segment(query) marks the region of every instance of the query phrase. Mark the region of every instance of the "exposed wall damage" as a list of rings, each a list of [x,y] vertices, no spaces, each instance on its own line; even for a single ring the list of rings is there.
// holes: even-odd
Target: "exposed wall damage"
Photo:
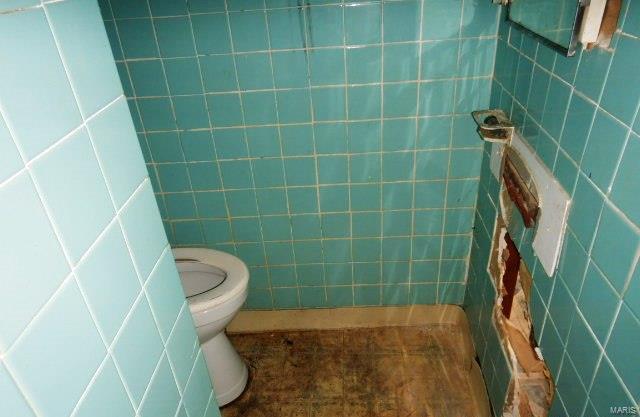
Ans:
[[[505,217],[498,215],[494,231],[493,247],[488,269],[497,290],[497,295],[494,308],[494,321],[510,366],[511,378],[503,411],[496,414],[506,417],[547,417],[553,397],[554,385],[550,372],[541,355],[534,337],[529,308],[532,277],[509,232],[518,237],[522,229],[533,227],[538,211],[536,190],[526,171],[516,155],[507,153],[504,163],[510,168],[503,171],[504,186],[501,195],[501,211]]]

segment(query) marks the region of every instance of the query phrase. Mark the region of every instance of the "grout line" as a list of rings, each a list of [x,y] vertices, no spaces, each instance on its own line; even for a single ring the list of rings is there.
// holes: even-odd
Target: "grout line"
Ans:
[[[85,121],[84,123],[92,150],[98,164],[100,172],[105,184],[112,206],[116,213],[115,218],[116,219],[128,250],[128,254],[132,262],[135,271],[142,284],[142,288],[141,295],[138,300],[146,297],[151,313],[155,319],[155,315],[145,291],[146,286],[146,282],[142,279],[126,233],[123,233],[125,229],[121,219],[121,214],[134,197],[138,196],[148,179],[146,176],[119,209],[117,206],[114,195],[106,175],[102,161],[96,149],[93,136]],[[108,355],[112,357],[118,374],[130,400],[136,410],[135,404],[117,360],[113,353],[113,349],[115,345],[116,338],[109,344],[100,326],[89,300],[80,283],[72,266],[75,280],[84,302],[107,351]],[[64,57],[60,54],[69,82],[71,79]],[[72,91],[77,102],[79,103],[79,97],[74,85],[70,81]],[[45,7],[45,14],[50,27],[52,23]],[[128,315],[119,330],[124,328],[128,322],[129,315]],[[148,390],[153,380],[153,374],[148,382],[147,389]],[[158,331],[161,335],[159,323],[156,320],[155,324]],[[53,32],[54,39],[59,50],[58,40]],[[161,256],[154,266],[154,270],[162,258]],[[143,403],[142,399],[137,410],[140,410]],[[129,312],[130,313],[135,310],[135,303]],[[163,340],[163,350],[167,350]],[[92,388],[89,384],[86,390]],[[79,403],[75,405],[79,408]]]
[[[231,25],[228,5],[228,1],[224,0],[225,14],[227,24],[229,31],[229,40],[232,53],[235,53],[235,45]],[[270,265],[265,245],[262,245],[262,252],[265,260],[264,265],[266,268],[267,278],[271,288],[272,287],[271,282],[272,282],[271,273],[269,266]],[[240,106],[241,113],[242,125],[246,126],[246,115],[244,107],[244,101],[242,95],[238,93],[238,97]],[[233,59],[233,63],[235,78],[235,82],[239,91],[240,88],[236,57],[234,54]],[[255,181],[255,175],[252,164],[249,164],[249,167],[251,179],[252,189],[256,190]],[[247,155],[251,155],[246,131],[246,127],[242,133],[245,141],[245,146]],[[259,223],[259,233],[262,241],[264,241],[264,232],[262,223]],[[257,209],[259,210],[259,203],[254,190],[254,201]],[[270,291],[272,298],[272,305],[275,305],[273,295],[273,291]],[[222,176],[220,181],[224,181]]]
[[[19,170],[0,183],[0,189],[9,183],[15,178],[26,172],[28,172],[31,167],[41,159],[45,157],[50,153],[54,151],[65,143],[72,137],[73,137],[84,128],[88,131],[87,123],[105,111],[115,103],[123,96],[119,96],[88,117],[79,125],[48,146],[30,159],[26,155],[26,151],[19,146],[14,132],[12,136],[23,162],[24,166]],[[10,122],[6,119],[6,111],[2,108],[1,113],[6,125]]]
[[[370,47],[380,47],[386,45],[401,45],[426,44],[444,42],[453,40],[451,38],[443,38],[439,39],[431,39],[400,41],[384,41],[375,43],[357,44],[350,44],[346,45],[340,44],[324,46],[305,46],[311,44],[311,41],[301,48],[279,48],[270,50],[277,53],[318,50],[337,49],[345,48],[348,49],[360,49]],[[269,49],[263,50],[238,51],[215,53],[201,53],[196,55],[201,57],[212,56],[224,56],[239,55],[262,54],[269,53]],[[161,59],[166,60],[176,60],[193,57],[193,55],[186,55],[182,56],[162,57],[145,57],[127,58],[123,56],[123,59],[114,61],[118,63],[125,61],[149,61]],[[463,41],[468,40],[494,40],[498,38],[498,34],[494,35],[485,35],[462,37],[455,38]],[[170,17],[154,18],[145,18],[136,18],[114,19],[103,19],[104,21],[113,22],[117,25],[117,21],[138,20],[163,20]],[[305,9],[305,6],[295,6],[292,10],[300,10]],[[356,3],[352,3],[344,6],[349,7],[359,5]],[[190,13],[189,16],[198,15],[203,15],[196,13]],[[228,14],[236,14],[233,10]],[[218,12],[219,16],[225,12]],[[625,34],[629,37],[633,37],[633,35]],[[186,15],[175,17],[188,17]],[[343,5],[341,4],[336,6],[342,7]]]
[[[451,179],[451,162],[452,158],[453,128],[455,118],[451,119],[449,129],[449,140],[448,144],[449,152],[447,164],[447,174],[445,186],[443,214],[440,244],[440,252],[438,268],[438,283],[440,283],[440,277],[442,273],[442,259],[444,255],[444,236],[446,225],[449,187]],[[462,25],[464,21],[464,6],[465,0],[462,0],[460,18],[458,28],[458,33],[460,37],[462,34]],[[454,82],[452,102],[452,108],[455,113],[456,99],[458,92],[458,82]],[[456,64],[456,69],[460,69],[462,43],[459,39],[458,46]],[[438,285],[436,293],[436,303],[440,303],[443,296],[440,285]]]
[[[302,122],[286,123],[281,123],[280,126],[284,127],[309,126],[327,124],[345,123],[350,124],[373,122],[378,122],[396,120],[412,120],[417,116],[399,116],[348,120],[342,119],[320,120]],[[235,130],[249,128],[274,127],[278,125],[272,123],[266,123],[268,124],[242,125],[218,126],[211,128],[166,129],[152,130],[146,130],[138,133],[165,133],[172,132],[197,131]],[[445,114],[423,115],[417,117],[422,120],[444,118],[451,118],[459,116],[469,116],[465,113],[443,113]],[[225,93],[226,96],[238,93]],[[491,80],[488,76],[482,79]],[[431,148],[423,148],[428,151]],[[270,92],[268,90],[262,92]]]
[[[454,148],[448,147],[442,148],[431,148],[407,149],[384,151],[343,152],[329,153],[316,153],[315,156],[324,156],[328,157],[345,156],[343,157],[353,156],[374,155],[383,154],[416,153],[414,152],[427,153],[447,152],[452,150],[481,151],[480,147],[458,147]],[[229,158],[222,158],[216,161],[221,162],[246,161],[277,159],[311,159],[315,155],[296,155],[286,156],[252,156]],[[166,161],[146,162],[147,165],[151,165],[186,164],[186,165],[193,164],[211,163],[211,160],[205,160],[185,161],[178,160],[174,161]],[[411,180],[375,181],[353,182],[355,184],[372,184],[378,182],[388,183],[403,182],[410,182],[413,180]],[[431,179],[418,179],[419,182],[432,181],[438,180],[438,177]],[[338,184],[347,184],[345,183],[321,183],[320,186],[326,186]],[[455,179],[475,178],[478,179],[480,175],[473,177],[455,177]],[[306,186],[304,185],[290,185],[290,188]],[[261,188],[278,188],[271,185],[271,187],[258,187]],[[410,121],[412,119],[403,119]]]
[[[142,414],[142,409],[145,404],[147,399],[150,394],[151,388],[159,371],[164,358],[167,356],[167,363],[168,361],[168,355],[166,349],[163,349],[151,375],[149,379],[148,385],[146,387],[140,400],[140,403],[136,411],[138,415]],[[177,379],[175,382],[177,386]]]
[[[311,122],[311,128],[313,151],[314,169],[314,173],[316,180],[314,187],[316,191],[317,209],[317,213],[320,219],[320,223],[323,252],[324,252],[324,240],[326,240],[324,226],[320,190],[318,154],[318,150],[315,128],[316,123],[318,123],[315,119],[315,109],[313,95],[311,92],[311,66],[308,46],[312,43],[312,39],[310,31],[309,13],[306,10],[302,12],[304,36],[303,40],[304,44],[304,54],[306,66],[306,76],[307,84],[305,88],[309,88],[309,106]],[[326,288],[327,278],[324,263],[325,258],[323,258],[323,281]],[[350,188],[347,188],[348,192],[348,203],[350,208]],[[350,270],[352,284],[353,286],[353,265]],[[352,261],[352,245],[350,242],[350,252],[349,257]],[[354,297],[352,288],[352,306],[354,303]],[[349,219],[350,231],[351,234],[351,219]],[[329,296],[325,289],[325,296]],[[327,297],[327,303],[331,302]],[[275,307],[275,303],[272,305]]]
[[[27,406],[33,413],[33,415],[38,417],[44,415],[35,404],[30,399],[27,394],[28,390],[24,386],[23,384],[17,376],[16,373],[8,363],[4,361],[4,366],[5,369],[9,378],[13,383]],[[0,360],[0,365],[3,364]]]
[[[237,84],[233,87],[237,88],[231,90],[205,91],[201,94],[193,93],[189,93],[165,95],[144,95],[140,96],[136,95],[128,96],[128,99],[142,100],[163,99],[169,99],[173,97],[216,96],[224,96],[236,94],[247,94],[265,92],[298,91],[333,89],[338,88],[363,87],[374,87],[386,85],[407,85],[416,84],[420,85],[425,84],[459,81],[476,80],[488,80],[492,79],[492,75],[472,75],[430,79],[421,79],[419,78],[408,80],[360,83],[348,83],[346,79],[344,83],[318,84],[313,84],[303,87],[279,87],[265,88],[253,88],[243,89]],[[403,116],[385,117],[388,118],[414,118],[415,116]],[[349,47],[343,48],[336,48],[336,50],[343,50],[345,55]],[[170,59],[153,59],[160,60],[162,64]],[[366,120],[368,119],[353,119],[350,122]],[[439,115],[430,115],[428,116],[417,116],[420,117],[431,117]],[[322,120],[317,123],[326,123],[329,121]],[[260,55],[271,55],[273,54],[263,53]],[[129,59],[127,62],[136,62]],[[182,59],[190,59],[195,57],[190,57]],[[298,124],[305,123],[310,122],[299,122]],[[418,48],[422,48],[421,44]]]
[[[180,319],[183,314],[191,314],[190,309],[189,311],[188,301],[185,300],[182,305],[172,326],[166,339],[166,346],[167,348],[174,335],[178,326]],[[184,394],[183,388],[181,388],[179,382],[177,378],[176,370],[176,366],[173,362],[173,360],[169,354],[169,351],[167,350],[167,359],[175,380],[178,393],[181,398]],[[199,342],[195,333],[194,334],[195,338],[194,343],[194,348],[199,348]]]
[[[347,179],[348,183],[346,184],[348,196],[348,213],[350,244],[350,264],[352,294],[353,298],[352,305],[356,305],[356,264],[354,260],[353,220],[353,201],[351,181],[351,164],[350,157],[347,155]],[[349,93],[346,45],[345,7],[341,4],[342,28],[343,74],[344,80],[344,84],[340,85],[335,86],[344,89],[344,110],[345,120],[349,120]],[[345,126],[347,141],[347,149],[349,149],[350,139],[350,131],[348,122]],[[311,73],[310,71],[309,84],[309,90],[315,88],[311,83]],[[378,306],[381,302],[382,298],[382,289],[380,288]],[[320,184],[320,178],[318,175],[318,184]],[[382,82],[379,87],[382,91]],[[381,105],[381,118],[382,116],[382,103]],[[379,247],[383,244],[381,240]],[[380,282],[381,277],[377,278]]]
[[[210,415],[209,413],[209,409],[213,407],[216,407],[217,409],[217,404],[214,400],[213,391],[212,391],[208,399],[207,404],[205,408],[204,416],[206,416]],[[180,410],[180,408],[179,406],[175,417],[178,417],[178,414]]]
[[[380,191],[381,229],[380,249],[381,259],[382,261],[383,255],[384,241],[382,240],[384,232],[384,185],[382,182],[384,179],[384,148],[385,104],[384,99],[385,79],[384,75],[385,59],[385,52],[386,46],[384,40],[385,35],[384,26],[384,3],[380,3],[380,37],[381,41],[380,50],[381,61],[380,68],[380,95],[381,99],[380,114],[380,136],[379,144],[380,150],[379,154],[380,170],[380,176],[379,185]],[[381,260],[380,269],[380,279],[379,277],[380,290],[379,297],[381,306],[384,299],[384,294],[382,286],[383,280],[383,264]],[[413,245],[413,238],[411,237],[410,243],[409,266],[409,279],[411,278],[412,266],[412,261],[411,252]],[[411,233],[413,233],[413,213],[412,211]],[[415,207],[412,200],[411,208]],[[416,76],[420,78],[420,73]],[[354,277],[354,286],[355,284],[355,275]],[[354,297],[354,306],[356,305]],[[415,156],[414,158],[414,166],[415,164]],[[409,285],[409,293],[411,287]]]
[[[145,145],[150,157],[153,159],[153,155],[151,151],[151,147],[147,135],[144,121],[142,117],[142,113],[137,99],[130,100],[127,96],[127,106],[131,113],[131,107],[129,103],[131,100],[135,106],[138,122],[142,128],[142,132],[136,132],[138,138],[143,135]],[[120,52],[124,59],[125,55],[124,50],[120,34],[120,30],[115,21],[113,27]],[[130,66],[127,60],[123,60],[129,84],[131,86],[131,90],[135,95],[135,89],[131,72]],[[158,184],[161,189],[163,188],[159,179],[159,174],[156,167],[154,166],[152,171],[157,179]],[[112,15],[114,15],[111,0],[105,0]],[[166,210],[166,205],[164,199],[156,202]],[[136,124],[132,114],[132,120],[135,129]],[[150,175],[149,168],[147,168],[148,172]],[[118,74],[120,76],[119,71]]]
[[[214,135],[213,134],[214,129],[209,104],[205,97],[204,103],[207,114],[207,120],[209,125],[210,137],[216,161],[220,161],[217,147]],[[220,180],[220,190],[222,193],[225,211],[230,225],[231,220],[231,211],[229,208],[229,204],[227,195],[223,181],[222,170],[218,162],[216,166],[217,173]],[[205,86],[200,57],[196,56],[196,61],[198,69],[200,85],[203,92],[205,91]],[[197,55],[198,48],[191,16],[189,12],[189,26],[194,49]],[[206,246],[208,243],[204,227],[204,223],[202,223],[203,241]],[[197,202],[195,190],[194,191],[194,203],[198,210]],[[235,253],[237,253],[237,246],[234,241],[232,244]],[[202,216],[198,216],[201,222],[203,218]],[[182,150],[186,161],[186,156]],[[174,238],[175,236],[175,229],[174,231]]]
[[[412,196],[411,197],[411,207],[415,208],[416,204],[417,164],[417,158],[418,140],[420,124],[420,109],[421,105],[420,101],[421,89],[421,85],[418,84],[416,94],[416,104],[414,130],[415,136],[413,146]],[[415,229],[416,222],[415,215],[415,209],[411,213],[411,229],[409,261],[409,290],[407,303],[411,304],[411,284],[413,280],[414,268],[414,242],[416,234]],[[420,0],[420,12],[418,30],[420,31],[419,38],[419,43],[417,61],[417,77],[421,79],[422,75],[423,43],[422,45],[424,26],[424,0]],[[438,273],[436,285],[436,304],[438,301],[439,273]],[[444,226],[444,215],[443,217],[443,228]],[[445,176],[445,185],[447,180]]]
[[[292,220],[289,196],[286,190],[288,186],[287,176],[284,155],[282,136],[280,124],[279,104],[277,91],[273,90],[273,96],[275,105],[276,125],[278,137],[278,141],[283,177],[283,184],[285,191],[285,201],[287,212],[289,219],[289,231],[292,237],[292,242],[291,246],[294,262],[293,268],[295,279],[299,287],[300,279],[297,267],[297,259],[295,245],[293,241],[294,232]],[[268,54],[269,60],[269,64],[271,71],[271,81],[274,86],[276,85],[273,64],[273,60],[271,50],[271,33],[267,14],[265,11],[264,16],[265,25],[267,33],[267,43],[269,50]],[[301,290],[297,289],[298,305],[302,306]],[[263,241],[264,241],[264,234],[262,230],[262,218],[258,207],[258,216],[260,219],[260,224]],[[324,257],[321,244],[321,252],[324,259]],[[266,9],[266,0],[263,0]],[[326,290],[325,292],[325,300],[326,298]]]
[[[168,97],[174,122],[177,128],[178,126],[178,120],[175,103],[173,96]],[[159,56],[162,54],[155,24],[153,24],[152,27],[153,38],[155,42],[155,46]],[[169,93],[171,92],[166,73],[166,69],[163,59],[160,62],[165,87]],[[190,189],[194,189],[190,171],[187,169],[187,179]],[[200,223],[199,228],[200,236],[203,242],[205,241],[202,225]],[[182,158],[186,160],[181,140],[179,148]],[[198,214],[198,206],[194,196],[192,193],[192,201],[196,210],[196,214]],[[149,0],[145,0],[146,5],[150,15],[152,14],[151,8]],[[158,183],[161,184],[159,172],[155,172],[158,176]],[[165,208],[168,209],[165,202]],[[142,115],[139,116],[142,120]],[[174,235],[175,237],[175,230]]]
[[[143,283],[143,293],[148,305],[158,332],[162,344],[163,352],[167,352],[167,347],[168,335],[166,341],[161,330],[160,321],[153,307],[150,296],[147,291],[147,287],[159,264],[166,254],[172,258],[170,246],[167,244],[150,273],[149,276],[143,279],[134,261],[134,266],[139,277]],[[150,388],[153,381],[153,374],[147,384],[146,390],[136,412],[140,413],[146,397],[146,393]],[[166,89],[170,92],[170,88],[166,74],[166,68],[161,60],[161,66]],[[175,109],[175,104],[172,97],[169,98],[172,112],[176,126],[178,125],[178,120]],[[173,376],[176,387],[180,386],[175,370],[169,360],[169,365]],[[160,54],[160,43],[158,39],[155,25],[153,25],[153,32],[157,50]],[[125,233],[125,241],[131,257],[134,259],[130,243]],[[190,188],[194,190],[190,172],[187,170],[187,177]],[[199,223],[199,230],[203,243],[205,239],[202,223]],[[192,199],[196,212],[198,216],[198,208],[194,193],[192,193]],[[149,0],[146,0],[147,10],[152,14]],[[180,150],[185,160],[184,150],[182,146],[182,142],[180,142]],[[179,317],[179,311],[172,326],[174,326]],[[162,354],[157,365],[158,367],[162,359]],[[196,366],[194,361],[193,367]]]

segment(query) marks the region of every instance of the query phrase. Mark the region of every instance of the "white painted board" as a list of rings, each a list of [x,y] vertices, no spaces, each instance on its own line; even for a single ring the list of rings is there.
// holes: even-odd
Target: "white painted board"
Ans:
[[[531,174],[537,190],[539,205],[539,215],[537,221],[537,226],[533,242],[533,249],[548,276],[552,276],[557,268],[568,220],[571,198],[551,172],[528,144],[522,139],[518,133],[514,132],[510,145],[519,155]]]

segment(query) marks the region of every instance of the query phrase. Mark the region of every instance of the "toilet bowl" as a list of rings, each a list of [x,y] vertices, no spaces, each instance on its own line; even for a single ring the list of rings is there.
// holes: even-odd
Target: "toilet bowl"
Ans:
[[[244,390],[248,377],[248,369],[225,334],[224,330],[246,300],[249,275],[246,265],[239,259],[229,254],[215,250],[199,248],[179,248],[172,251],[194,322],[205,360],[207,364],[219,406],[223,406],[238,397]]]

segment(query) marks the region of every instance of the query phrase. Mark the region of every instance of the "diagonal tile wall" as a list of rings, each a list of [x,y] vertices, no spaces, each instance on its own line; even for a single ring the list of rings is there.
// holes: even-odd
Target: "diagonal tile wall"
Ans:
[[[67,416],[219,416],[210,382],[161,221],[96,1],[80,0],[51,1],[17,0],[0,3],[0,224],[3,245],[0,254],[0,415],[6,416],[62,417]]]

